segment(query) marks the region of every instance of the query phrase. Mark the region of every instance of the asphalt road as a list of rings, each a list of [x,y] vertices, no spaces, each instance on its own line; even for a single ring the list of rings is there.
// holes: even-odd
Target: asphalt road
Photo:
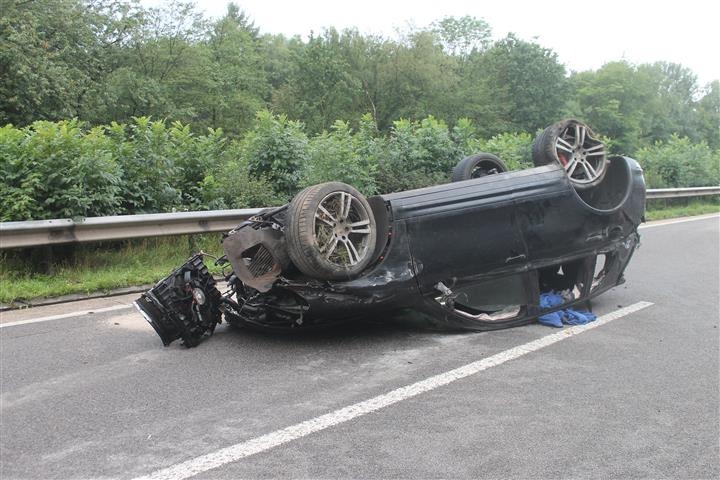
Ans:
[[[653,305],[577,335],[521,355],[460,379],[362,415],[200,473],[195,478],[548,478],[567,477],[718,478],[720,474],[719,271],[720,219],[714,218],[642,228],[642,244],[626,273],[627,283],[594,300],[594,311],[602,316],[645,300]],[[558,332],[539,325],[479,334],[441,334],[376,322],[313,335],[285,336],[255,334],[222,327],[198,348],[186,349],[176,344],[166,349],[140,315],[128,306],[136,295],[2,313],[0,323],[0,478],[134,478],[204,456],[272,433],[480,360],[499,358],[516,348]],[[97,312],[32,323],[17,322],[87,310]]]

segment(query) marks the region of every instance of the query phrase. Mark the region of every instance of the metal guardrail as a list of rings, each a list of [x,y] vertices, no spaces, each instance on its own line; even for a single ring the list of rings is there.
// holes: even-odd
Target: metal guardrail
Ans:
[[[711,187],[676,188],[652,189],[647,190],[647,198],[650,199],[675,198],[720,195],[720,186],[713,186]]]
[[[64,219],[12,222],[0,223],[0,249],[58,244],[127,239],[145,237],[229,231],[244,220],[258,213],[263,209],[235,209],[229,210],[203,211],[82,218],[78,220]]]
[[[12,222],[0,223],[0,249],[110,240],[117,240],[134,238],[229,231],[244,220],[258,213],[263,209],[224,210],[134,215],[84,218],[78,220],[64,219]],[[720,186],[709,187],[666,189],[651,189],[647,191],[647,199],[655,199],[720,195]]]

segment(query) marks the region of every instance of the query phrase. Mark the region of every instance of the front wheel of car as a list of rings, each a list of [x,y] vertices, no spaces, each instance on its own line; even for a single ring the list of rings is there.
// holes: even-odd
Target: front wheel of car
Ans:
[[[466,157],[457,164],[453,170],[451,180],[453,182],[467,180],[504,172],[508,170],[507,166],[495,155],[481,152],[477,154]]]
[[[535,139],[532,146],[532,156],[533,162],[537,167],[555,162],[563,167],[570,181],[576,189],[581,190],[592,187],[600,183],[606,174],[608,161],[605,145],[596,138],[592,130],[585,124],[576,120],[568,119],[556,123],[543,130]]]
[[[356,276],[371,262],[376,242],[376,222],[371,208],[364,196],[351,186],[340,182],[330,182],[309,187],[303,190],[294,197],[289,206],[286,234],[289,255],[296,267],[304,274],[322,280],[348,280]]]

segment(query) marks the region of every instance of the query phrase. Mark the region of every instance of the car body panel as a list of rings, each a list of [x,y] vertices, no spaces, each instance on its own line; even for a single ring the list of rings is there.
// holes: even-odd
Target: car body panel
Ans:
[[[274,283],[263,277],[263,292],[249,287],[234,272],[227,275],[231,293],[222,296],[221,310],[226,320],[237,325],[277,330],[319,327],[372,315],[416,312],[433,327],[479,330],[502,328],[523,324],[550,310],[540,311],[539,295],[548,289],[567,292],[568,301],[559,308],[580,304],[624,281],[623,272],[640,240],[636,230],[644,215],[645,183],[638,163],[626,157],[614,157],[606,179],[596,188],[577,194],[561,166],[554,164],[404,192],[368,198],[377,222],[376,258],[358,277],[344,281],[327,281],[309,277],[294,269],[283,266]],[[269,249],[285,248],[277,235],[283,228],[282,208],[242,224],[228,235],[246,236],[248,241],[225,240],[225,252],[234,265],[253,262],[244,249],[267,234]],[[605,269],[596,272],[598,258],[605,260]],[[247,269],[241,266],[235,269],[247,278]],[[281,250],[275,252],[277,259],[286,258]]]

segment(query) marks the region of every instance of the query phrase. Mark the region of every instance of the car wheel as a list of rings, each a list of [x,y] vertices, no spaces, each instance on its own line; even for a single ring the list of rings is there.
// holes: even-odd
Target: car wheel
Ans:
[[[488,175],[500,173],[504,172],[508,170],[507,166],[496,156],[488,153],[479,153],[468,157],[462,160],[454,167],[451,180],[453,182],[478,178]]]
[[[592,187],[601,182],[607,170],[608,160],[604,144],[595,138],[593,131],[586,125],[576,120],[570,119],[558,122],[548,127],[535,138],[532,147],[532,155],[533,163],[538,166],[556,162],[564,168],[571,182],[575,188],[580,190]]]
[[[376,241],[376,224],[372,210],[364,196],[351,186],[338,182],[329,182],[306,188],[295,196],[289,205],[286,237],[290,258],[299,270],[309,276],[325,280],[348,280],[360,273],[371,261]]]

